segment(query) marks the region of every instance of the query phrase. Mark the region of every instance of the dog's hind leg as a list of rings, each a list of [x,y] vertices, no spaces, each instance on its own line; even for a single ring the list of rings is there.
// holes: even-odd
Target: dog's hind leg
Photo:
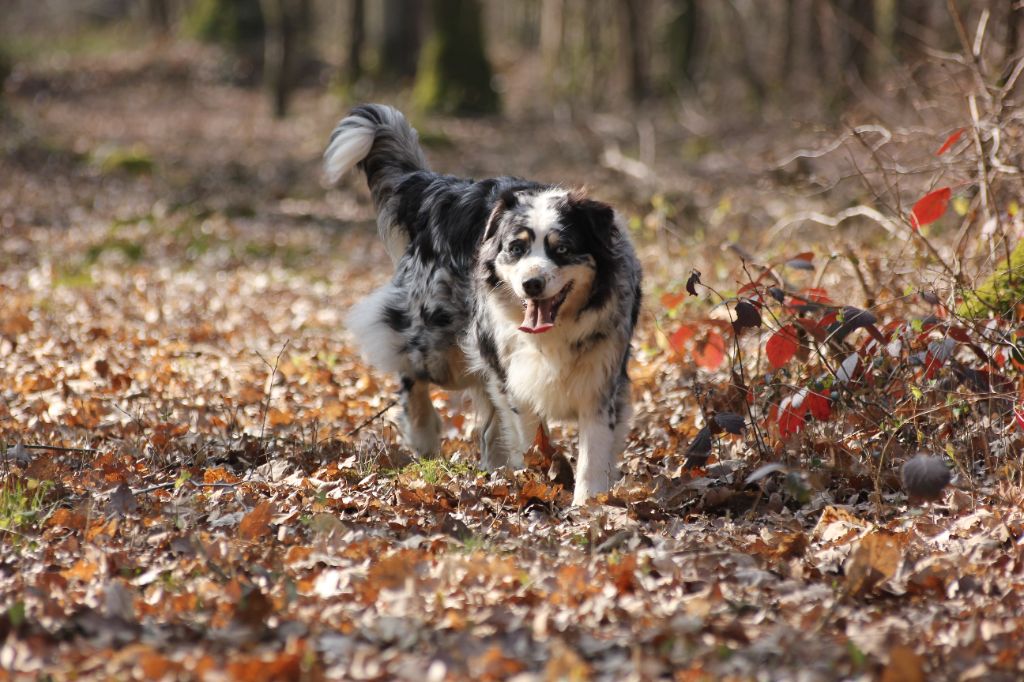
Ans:
[[[432,456],[439,453],[442,423],[430,397],[430,384],[425,381],[416,381],[408,377],[402,377],[401,402],[403,412],[400,423],[401,432],[406,444],[420,456]]]

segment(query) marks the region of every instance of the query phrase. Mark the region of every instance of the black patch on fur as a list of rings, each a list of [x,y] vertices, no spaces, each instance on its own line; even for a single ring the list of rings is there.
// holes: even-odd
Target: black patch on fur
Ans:
[[[442,328],[450,326],[453,321],[453,317],[450,312],[441,308],[428,309],[425,305],[421,309],[421,316],[425,325],[429,327]]]
[[[500,280],[498,276],[497,276],[495,264],[493,260],[489,260],[484,263],[484,267],[486,272],[486,276],[485,280],[488,286],[493,289],[499,286]]]
[[[383,310],[383,321],[393,330],[397,332],[401,332],[409,328],[411,324],[410,318],[406,311],[399,307],[391,305],[386,305]]]
[[[411,377],[403,376],[401,379],[401,392],[406,393],[411,391],[413,387],[415,382]]]
[[[596,273],[588,300],[580,310],[581,315],[585,311],[600,308],[611,298],[618,274],[616,264],[615,252],[619,236],[614,224],[614,211],[608,205],[588,199],[580,199],[571,194],[565,203],[559,208],[563,225],[563,234],[576,245],[577,255],[588,254],[593,258]]]
[[[572,343],[573,352],[582,353],[588,351],[607,338],[607,333],[602,331],[597,331]]]
[[[489,366],[498,376],[503,387],[507,382],[507,372],[501,362],[499,354],[493,336],[487,331],[481,328],[477,328],[477,343],[482,357],[487,362]]]

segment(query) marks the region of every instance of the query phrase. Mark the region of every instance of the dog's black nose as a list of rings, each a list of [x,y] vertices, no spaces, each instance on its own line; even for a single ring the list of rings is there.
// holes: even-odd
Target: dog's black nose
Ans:
[[[523,281],[522,285],[525,293],[531,297],[535,297],[542,293],[545,287],[545,284],[543,278],[537,277],[533,277]]]

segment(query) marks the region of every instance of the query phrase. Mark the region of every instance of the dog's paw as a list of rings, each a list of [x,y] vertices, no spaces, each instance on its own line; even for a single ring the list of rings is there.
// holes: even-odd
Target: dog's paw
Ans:
[[[601,493],[609,492],[611,486],[611,477],[591,476],[586,479],[578,477],[575,485],[572,506],[583,506],[587,504],[590,499]]]
[[[439,416],[435,413],[423,424],[413,424],[407,419],[403,417],[400,424],[402,436],[406,445],[422,457],[430,457],[438,455],[440,451],[442,423]]]

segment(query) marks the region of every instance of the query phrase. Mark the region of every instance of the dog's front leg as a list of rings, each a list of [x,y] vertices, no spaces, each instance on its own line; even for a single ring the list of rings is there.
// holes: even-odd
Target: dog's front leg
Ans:
[[[599,493],[608,491],[615,477],[616,455],[615,447],[616,439],[614,424],[610,426],[608,420],[598,415],[587,416],[579,420],[579,452],[573,500],[573,505],[584,505],[588,499]]]
[[[404,376],[401,381],[401,401],[403,412],[400,424],[401,431],[407,445],[423,458],[437,455],[440,449],[440,441],[442,425],[440,418],[431,400],[429,383],[424,381],[416,381]]]

